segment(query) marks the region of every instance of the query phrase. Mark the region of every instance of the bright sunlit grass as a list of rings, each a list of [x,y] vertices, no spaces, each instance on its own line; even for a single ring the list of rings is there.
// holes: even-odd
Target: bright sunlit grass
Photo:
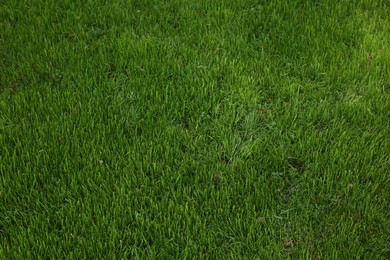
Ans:
[[[96,0],[74,1],[5,0],[0,3],[0,258],[8,259],[126,259],[131,258],[188,259],[390,259],[389,159],[390,147],[390,5],[388,1],[349,0],[344,1],[170,0]]]

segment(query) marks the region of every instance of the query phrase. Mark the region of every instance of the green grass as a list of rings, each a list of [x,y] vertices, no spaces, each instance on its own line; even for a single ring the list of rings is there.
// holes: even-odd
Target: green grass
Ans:
[[[152,0],[18,1],[4,0],[0,5],[0,258],[19,259],[100,259],[154,258],[227,259],[390,259],[390,175],[390,1],[348,0],[342,1],[172,0],[168,1]]]

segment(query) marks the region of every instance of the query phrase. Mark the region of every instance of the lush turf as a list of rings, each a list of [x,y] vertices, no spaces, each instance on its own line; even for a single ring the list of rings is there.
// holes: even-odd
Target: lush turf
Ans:
[[[211,0],[90,0],[76,1],[2,0],[0,8],[0,258],[25,259],[43,258],[106,259],[134,257],[168,259],[174,258],[349,259],[353,258],[380,259],[390,258],[389,159],[390,141],[390,2],[386,0],[305,1]]]

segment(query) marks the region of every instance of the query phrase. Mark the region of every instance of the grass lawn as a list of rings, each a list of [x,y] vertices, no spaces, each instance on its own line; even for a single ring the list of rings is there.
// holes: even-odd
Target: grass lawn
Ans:
[[[171,259],[390,259],[390,2],[386,0],[305,1],[215,0],[63,0],[3,0],[0,4],[0,259],[126,259],[130,258]]]

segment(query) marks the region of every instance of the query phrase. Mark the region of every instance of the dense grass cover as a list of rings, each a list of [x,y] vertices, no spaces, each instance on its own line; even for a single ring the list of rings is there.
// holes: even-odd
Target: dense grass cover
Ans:
[[[389,164],[390,140],[390,1],[352,0],[338,1],[180,0],[92,0],[74,1],[2,0],[0,7],[0,258],[30,259],[41,258],[107,259],[132,257],[168,259],[175,258],[221,259],[254,258],[348,259],[352,258],[383,259],[390,257]]]

